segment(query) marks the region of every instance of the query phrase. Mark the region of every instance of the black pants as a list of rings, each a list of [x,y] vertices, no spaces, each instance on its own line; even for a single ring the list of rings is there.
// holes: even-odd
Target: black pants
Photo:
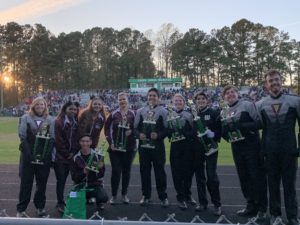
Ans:
[[[189,179],[187,175],[189,174],[189,169],[191,161],[192,155],[192,151],[190,150],[190,146],[187,140],[185,140],[181,141],[175,142],[171,144],[170,155],[170,162],[173,181],[175,189],[177,193],[177,200],[179,201],[183,201],[189,199],[191,195],[191,190],[192,179]]]
[[[215,153],[207,157],[204,153],[204,149],[198,149],[198,152],[196,149],[195,156],[196,154],[195,161],[195,172],[196,178],[199,203],[207,207],[208,203],[206,192],[206,187],[210,195],[211,199],[211,200],[215,207],[220,207],[221,203],[219,185],[220,184],[219,179],[217,173],[217,168],[218,152]]]
[[[126,152],[122,152],[109,150],[109,155],[111,163],[112,170],[111,181],[111,186],[112,196],[116,196],[117,194],[121,176],[122,173],[122,189],[121,191],[122,195],[126,195],[128,190],[128,184],[129,186],[131,168],[134,157],[136,153],[135,151],[131,150],[130,150]]]
[[[166,159],[164,146],[163,143],[157,143],[155,149],[152,149],[140,148],[139,151],[140,169],[142,186],[142,193],[145,197],[150,199],[151,197],[151,173],[152,165],[153,165],[156,183],[156,187],[158,194],[160,200],[164,200],[167,196],[166,190],[167,186],[167,183],[165,169],[165,163]]]
[[[20,159],[21,164],[20,165],[20,178],[21,180],[19,196],[19,202],[17,205],[17,210],[18,212],[22,212],[26,210],[28,205],[30,201],[34,177],[35,177],[36,181],[36,190],[34,196],[34,204],[37,209],[41,209],[45,208],[46,198],[46,194],[45,196],[46,190],[47,182],[50,171],[50,163],[43,165],[36,165],[29,163],[31,162],[26,162],[26,163],[21,160]]]
[[[286,214],[288,219],[297,219],[297,212],[298,206],[297,208],[296,187],[296,174],[298,166],[297,157],[293,155],[283,151],[282,152],[268,153],[266,157],[266,164],[268,180],[269,193],[270,197],[269,201],[270,205],[270,214],[274,216],[280,216],[281,214],[280,184],[282,178],[283,189],[284,191],[284,198]]]
[[[55,162],[54,165],[54,169],[56,177],[57,182],[56,183],[56,190],[57,200],[57,204],[64,204],[64,191],[67,178],[69,174],[70,169],[70,165],[67,163]]]
[[[93,197],[96,198],[96,203],[98,207],[99,205],[100,207],[101,203],[106,203],[108,200],[108,196],[105,190],[102,186],[99,186],[95,187],[87,187],[88,189],[90,188],[94,190],[90,191],[87,191],[86,194],[86,198],[89,199]]]
[[[259,211],[266,212],[267,208],[267,183],[265,170],[262,159],[259,152],[259,146],[257,145],[255,146],[250,146],[246,149],[240,148],[242,147],[236,148],[233,147],[233,156],[238,175],[241,187],[242,192],[247,202],[247,208],[250,210],[255,210]]]

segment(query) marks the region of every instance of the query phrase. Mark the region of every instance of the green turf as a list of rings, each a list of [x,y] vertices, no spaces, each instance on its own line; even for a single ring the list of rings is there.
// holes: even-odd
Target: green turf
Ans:
[[[0,164],[17,164],[19,161],[19,149],[18,151],[19,140],[17,134],[18,118],[0,117]],[[219,146],[219,155],[218,164],[223,165],[233,165],[232,154],[231,155],[230,145],[224,141],[222,141]],[[166,145],[166,149],[167,163],[169,163],[169,154],[170,144],[167,138],[165,141]],[[136,156],[134,162],[136,164],[138,164],[138,156]],[[102,141],[104,137],[102,134],[101,139]],[[106,162],[109,163],[109,161],[107,158]],[[106,157],[108,158],[108,154]]]

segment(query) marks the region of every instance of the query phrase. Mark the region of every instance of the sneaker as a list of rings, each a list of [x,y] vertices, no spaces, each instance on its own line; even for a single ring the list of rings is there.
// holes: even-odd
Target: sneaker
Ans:
[[[145,206],[149,204],[150,203],[150,199],[145,197],[144,195],[140,201],[140,205],[143,206]]]
[[[29,218],[28,214],[24,211],[22,212],[17,212],[16,217],[21,218]]]
[[[93,198],[90,198],[87,200],[87,204],[92,205],[95,203],[96,203],[96,198],[92,197]]]
[[[255,210],[251,210],[247,208],[245,208],[240,210],[239,210],[235,213],[239,216],[244,217],[248,217],[255,216],[258,212]]]
[[[97,205],[97,210],[98,212],[104,210],[104,204],[103,203],[99,203],[101,204]]]
[[[197,205],[197,203],[195,199],[191,196],[186,199],[186,203],[187,203],[193,206]]]
[[[129,204],[130,201],[128,197],[126,196],[128,195],[124,195],[123,194],[122,199],[123,204]]]
[[[215,205],[213,213],[215,216],[221,216],[222,212],[221,207],[216,207]]]
[[[168,199],[166,197],[165,199],[161,201],[161,203],[162,207],[167,208],[169,205]]]
[[[195,209],[196,211],[201,212],[207,210],[207,206],[206,205],[198,204]]]
[[[184,201],[178,201],[178,205],[180,209],[184,210],[188,208],[186,202]]]
[[[252,221],[257,222],[261,222],[265,221],[266,217],[267,217],[266,212],[260,211],[259,210],[256,216],[256,217],[253,218]]]
[[[280,225],[284,224],[281,217],[279,216],[275,216],[271,215],[270,220],[270,225]]]
[[[109,202],[110,202],[111,205],[116,205],[117,203],[117,197],[116,196],[112,196],[112,197]]]
[[[47,214],[45,209],[37,209],[37,213],[38,217],[46,217],[49,215]]]
[[[56,206],[57,211],[61,213],[64,213],[65,207],[65,203],[58,203]]]
[[[299,221],[295,218],[291,219],[288,219],[288,225],[299,225]]]

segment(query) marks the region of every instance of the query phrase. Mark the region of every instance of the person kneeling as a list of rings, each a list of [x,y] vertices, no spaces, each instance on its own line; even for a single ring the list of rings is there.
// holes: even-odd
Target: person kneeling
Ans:
[[[103,179],[105,172],[105,167],[103,159],[103,156],[96,153],[94,149],[91,149],[92,140],[89,134],[85,134],[80,137],[79,142],[81,148],[79,152],[73,158],[74,162],[71,168],[71,173],[72,179],[75,184],[86,183],[87,185],[87,189],[92,189],[91,191],[87,191],[86,196],[87,199],[94,198],[96,199],[97,211],[105,209],[102,204],[108,202],[108,196],[103,186]],[[90,170],[94,167],[95,170]]]

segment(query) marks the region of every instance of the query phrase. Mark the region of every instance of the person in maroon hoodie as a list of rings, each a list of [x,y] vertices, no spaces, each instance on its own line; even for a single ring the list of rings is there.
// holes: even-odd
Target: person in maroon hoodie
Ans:
[[[64,191],[66,180],[68,176],[73,157],[78,151],[80,149],[78,141],[78,121],[79,103],[69,101],[63,105],[60,113],[57,117],[55,121],[55,144],[56,152],[55,156],[54,169],[57,181],[56,186],[57,203],[56,207],[59,212],[63,213],[65,205],[64,198]]]
[[[88,134],[84,134],[80,137],[79,141],[81,148],[79,152],[74,156],[73,160],[74,162],[71,167],[71,177],[75,184],[79,184],[86,183],[87,185],[87,189],[92,189],[91,191],[87,191],[86,196],[88,198],[92,198],[92,197],[96,198],[97,212],[104,209],[103,203],[105,203],[109,200],[106,192],[103,186],[103,179],[105,172],[105,167],[103,159],[103,156],[97,155],[95,151],[91,148],[92,140],[91,136]],[[86,168],[90,159],[92,153],[95,160],[99,166],[99,172],[97,173]]]
[[[96,148],[98,144],[101,131],[103,127],[105,122],[105,118],[104,107],[103,108],[104,103],[101,97],[92,96],[90,101],[88,105],[79,115],[79,135],[88,134],[90,135],[92,139],[92,143],[91,148]]]
[[[107,140],[109,144],[109,148],[108,150],[110,158],[112,169],[111,183],[112,197],[110,200],[110,204],[116,204],[118,188],[120,181],[121,173],[122,175],[122,192],[121,190],[122,197],[122,201],[124,204],[128,204],[129,200],[127,196],[127,191],[130,179],[130,175],[131,167],[135,154],[136,141],[132,132],[134,121],[135,115],[134,111],[128,109],[128,98],[126,93],[122,92],[118,94],[118,98],[119,108],[112,112],[108,117],[104,129]],[[118,125],[124,121],[124,119],[129,127],[125,133],[126,138],[127,136],[126,151],[124,152],[120,151],[116,148],[116,144],[118,131]]]

